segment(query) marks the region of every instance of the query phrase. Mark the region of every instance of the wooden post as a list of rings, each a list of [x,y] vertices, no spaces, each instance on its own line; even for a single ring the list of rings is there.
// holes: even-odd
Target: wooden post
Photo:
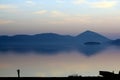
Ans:
[[[20,77],[20,69],[17,70],[18,78]]]

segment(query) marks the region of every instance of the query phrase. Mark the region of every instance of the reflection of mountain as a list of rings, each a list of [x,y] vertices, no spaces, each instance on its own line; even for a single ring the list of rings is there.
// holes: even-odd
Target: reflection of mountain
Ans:
[[[2,47],[0,48],[0,52],[6,52],[13,51],[19,53],[25,53],[32,52],[32,51],[37,53],[40,54],[56,54],[60,52],[64,52],[77,51],[81,53],[82,53],[87,56],[91,56],[103,50],[108,46],[106,45],[87,45],[89,46],[83,45],[75,46],[71,46],[61,45],[63,46],[55,45],[41,45],[39,46],[18,46],[6,47]]]
[[[102,50],[106,47],[108,46],[108,42],[110,42],[112,41],[107,38],[97,33],[90,31],[86,31],[77,36],[73,37],[74,36],[65,35],[61,35],[52,33],[48,33],[33,35],[23,35],[7,36],[0,36],[0,51],[6,51],[10,50],[20,52],[24,52],[33,51],[49,53],[56,53],[60,51],[69,51],[75,49],[76,49],[81,52],[87,55],[92,55]],[[120,41],[114,41],[115,43]]]
[[[108,47],[107,43],[106,45],[82,45],[78,46],[78,50],[88,56],[94,55],[95,54],[107,48]]]

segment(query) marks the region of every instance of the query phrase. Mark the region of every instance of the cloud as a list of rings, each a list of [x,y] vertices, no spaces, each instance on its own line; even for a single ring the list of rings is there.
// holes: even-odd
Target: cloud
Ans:
[[[87,24],[91,23],[91,17],[84,15],[85,16],[77,15],[76,16],[74,15],[75,16],[69,15],[60,20],[56,20],[50,21],[50,24],[75,24],[78,25],[76,24],[84,25],[82,24]]]
[[[33,12],[33,14],[44,15],[42,14],[47,14],[51,17],[57,18],[55,17],[59,18],[68,16],[68,14],[66,14],[63,12],[55,10],[51,11],[44,10],[40,10],[40,11]]]
[[[59,11],[51,11],[51,16],[54,17],[64,17],[68,15],[64,13]]]
[[[33,12],[33,14],[37,14],[42,15],[47,13],[47,10],[41,10],[39,11]]]
[[[74,0],[72,3],[77,5],[82,4],[86,4],[88,6],[92,6],[94,8],[110,8],[116,6],[118,2],[117,0],[104,0],[98,1],[96,0],[96,1],[82,0]]]
[[[9,24],[14,22],[15,21],[9,20],[1,20],[0,18],[0,24]]]
[[[13,13],[18,13],[19,11],[18,7],[16,5],[4,4],[0,4],[0,9],[2,12]]]
[[[30,0],[28,0],[27,2],[26,0],[26,4],[29,6],[34,6],[36,3]]]
[[[85,0],[74,0],[73,3],[74,4],[78,4],[76,5],[81,4],[87,1]]]
[[[64,3],[66,1],[62,0],[56,0],[57,3]]]
[[[16,8],[16,6],[10,5],[0,4],[0,10],[12,9]]]
[[[94,2],[90,3],[91,6],[95,8],[110,8],[116,6],[117,2],[115,1],[101,1],[99,2]]]

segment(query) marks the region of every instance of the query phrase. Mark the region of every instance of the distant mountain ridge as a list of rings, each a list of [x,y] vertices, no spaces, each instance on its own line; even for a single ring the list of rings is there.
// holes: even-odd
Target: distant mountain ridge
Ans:
[[[95,32],[91,31],[86,31],[76,36],[64,35],[62,35],[54,33],[46,33],[31,35],[23,35],[7,36],[0,36],[0,51],[4,52],[9,51],[26,52],[33,51],[41,53],[56,53],[62,51],[67,51],[76,50],[83,53],[88,56],[92,55],[103,50],[107,47],[111,45],[118,46],[120,46],[120,39],[115,40],[111,40]]]
[[[43,43],[70,43],[75,44],[73,43],[79,44],[87,42],[98,42],[103,43],[108,41],[111,40],[97,33],[90,31],[86,31],[77,36],[62,35],[61,35],[54,33],[45,33],[33,35],[22,35],[8,36],[0,36],[0,44],[7,44],[7,43],[11,44],[15,43],[14,44],[16,43],[17,45],[17,42],[22,43],[26,43],[28,44],[35,43],[33,44],[38,43],[36,44],[40,43],[42,44]]]
[[[31,45],[29,44],[34,45],[45,45],[43,44],[49,45],[47,44],[51,45],[49,44],[54,45],[59,45],[57,44],[62,45],[62,44],[65,45],[63,44],[69,45],[67,44],[72,45],[77,45],[75,44],[79,45],[89,42],[98,42],[102,44],[104,44],[110,42],[111,40],[107,38],[106,37],[99,34],[95,32],[91,31],[86,31],[76,36],[64,35],[62,35],[54,33],[46,33],[31,35],[23,35],[7,36],[0,36],[0,46],[2,47],[4,45],[8,45],[6,46],[13,45],[27,45],[27,44]],[[119,41],[116,42],[119,43]]]

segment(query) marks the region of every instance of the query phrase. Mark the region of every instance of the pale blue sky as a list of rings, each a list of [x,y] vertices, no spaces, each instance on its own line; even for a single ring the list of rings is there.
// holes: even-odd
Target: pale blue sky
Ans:
[[[25,34],[34,34],[50,32],[62,34],[65,34],[76,35],[86,30],[90,30],[95,31],[101,33],[110,37],[113,37],[113,35],[118,38],[119,36],[120,38],[120,9],[120,0],[0,0],[0,34],[2,35],[6,35]]]

